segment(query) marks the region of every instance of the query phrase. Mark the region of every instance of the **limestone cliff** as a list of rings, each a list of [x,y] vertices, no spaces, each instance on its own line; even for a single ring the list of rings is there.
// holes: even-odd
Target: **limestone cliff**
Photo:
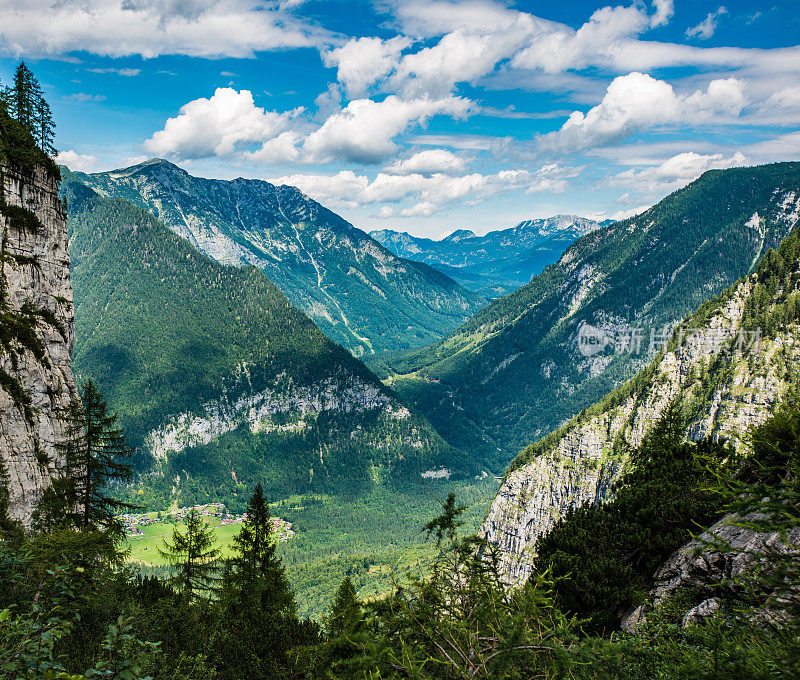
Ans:
[[[754,302],[775,309],[783,305],[795,310],[798,298],[798,263],[793,249],[791,271],[781,273],[781,281],[791,282],[782,289],[760,283],[770,272],[761,270],[744,279],[679,326],[669,344],[640,375],[520,455],[511,466],[488,513],[482,530],[487,540],[501,549],[504,573],[510,582],[522,580],[529,574],[535,543],[568,509],[607,498],[612,485],[626,467],[626,451],[640,444],[645,433],[673,402],[682,403],[689,417],[686,436],[695,440],[707,436],[727,438],[739,446],[750,427],[767,419],[773,406],[798,379],[800,360],[800,331],[795,320],[787,324],[766,315],[753,319]],[[796,233],[786,240],[796,249]],[[764,328],[766,319],[772,327]]]
[[[800,542],[800,527],[791,528],[784,537],[777,531],[760,531],[750,526],[750,521],[759,519],[759,515],[755,513],[743,518],[728,514],[699,536],[673,553],[654,575],[654,585],[647,604],[640,605],[623,617],[622,627],[627,630],[635,629],[644,622],[650,609],[657,610],[679,593],[691,593],[691,606],[682,618],[683,627],[700,622],[717,612],[723,602],[721,596],[727,596],[742,588],[736,583],[758,566],[764,568],[774,555],[798,555],[797,547]],[[773,624],[781,622],[782,615],[779,609],[769,606],[769,600],[776,597],[782,605],[790,601],[798,603],[800,595],[795,588],[762,593],[762,601],[751,614],[755,620],[768,621]],[[775,567],[767,567],[772,572]]]
[[[0,328],[0,458],[6,477],[9,499],[8,516],[27,524],[37,499],[59,467],[58,443],[64,430],[60,415],[77,394],[71,366],[73,339],[73,315],[67,230],[54,170],[38,163],[23,167],[12,162],[13,156],[0,146]]]

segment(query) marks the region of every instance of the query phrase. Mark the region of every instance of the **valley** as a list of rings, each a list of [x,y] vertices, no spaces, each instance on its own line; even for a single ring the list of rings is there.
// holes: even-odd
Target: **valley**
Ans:
[[[763,12],[735,3],[711,10],[660,0],[610,7],[530,7],[493,1],[375,4],[62,0],[0,9],[0,680],[656,680],[795,680],[800,677],[800,155],[796,12],[782,0]]]

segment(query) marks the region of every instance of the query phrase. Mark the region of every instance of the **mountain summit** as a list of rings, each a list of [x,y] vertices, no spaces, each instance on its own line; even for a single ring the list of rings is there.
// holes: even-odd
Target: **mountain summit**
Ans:
[[[465,289],[434,268],[399,258],[350,223],[291,186],[277,186],[261,180],[241,179],[217,180],[195,177],[166,160],[154,159],[128,168],[97,174],[75,173],[78,179],[104,197],[125,199],[148,211],[198,249],[223,264],[256,266],[319,325],[325,334],[357,355],[419,346],[437,340],[478,310],[485,303],[481,295]]]
[[[554,263],[573,242],[601,226],[597,222],[572,215],[559,215],[544,219],[525,220],[514,227],[490,232],[480,237],[470,230],[459,229],[439,241],[390,230],[373,231],[370,235],[398,256],[428,264],[442,271],[466,287],[482,292],[492,297],[510,292],[524,285],[548,265]]]

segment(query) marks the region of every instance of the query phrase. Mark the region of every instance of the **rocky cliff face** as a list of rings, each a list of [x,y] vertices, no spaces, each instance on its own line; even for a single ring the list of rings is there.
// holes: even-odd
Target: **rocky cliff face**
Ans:
[[[528,577],[536,540],[571,508],[607,498],[612,485],[625,468],[627,447],[637,447],[647,431],[673,401],[682,403],[690,416],[686,436],[696,440],[706,436],[725,437],[740,446],[749,428],[768,419],[772,407],[798,379],[800,356],[800,328],[790,324],[762,339],[759,329],[742,323],[758,282],[758,274],[752,274],[726,293],[707,315],[700,312],[683,323],[669,346],[643,373],[608,398],[523,453],[515,461],[489,511],[482,531],[488,541],[502,549],[504,573],[511,583]],[[782,300],[797,293],[784,291]]]
[[[329,377],[309,385],[298,385],[284,373],[277,376],[270,387],[257,391],[248,388],[250,383],[247,366],[241,366],[229,392],[225,390],[220,398],[206,402],[196,413],[186,412],[170,417],[167,423],[149,433],[146,438],[147,449],[156,459],[163,460],[170,454],[179,453],[189,447],[204,445],[245,424],[252,433],[296,433],[312,429],[313,416],[325,412],[344,414],[361,414],[369,411],[391,421],[405,421],[411,417],[410,411],[377,386],[348,373]],[[424,440],[413,429],[405,434],[411,446],[421,449]],[[350,437],[354,436],[359,421],[354,421]],[[372,446],[379,446],[380,442],[375,441]]]
[[[763,532],[749,526],[750,521],[759,518],[757,513],[744,518],[728,515],[671,555],[654,576],[654,586],[647,604],[640,605],[627,614],[621,622],[623,629],[633,630],[645,622],[647,614],[652,609],[657,610],[679,593],[693,593],[692,604],[682,619],[682,626],[686,626],[701,622],[716,613],[722,605],[721,595],[725,596],[738,590],[737,582],[758,566],[768,567],[774,554],[800,557],[797,547],[800,542],[800,528],[796,527],[783,536],[778,532]],[[767,603],[770,598],[797,603],[800,595],[795,589],[762,593],[763,603],[752,612],[754,619],[776,624],[781,622],[782,614]],[[720,584],[724,584],[724,589],[720,591]]]
[[[30,173],[0,163],[0,232],[2,239],[0,286],[0,315],[2,319],[0,345],[0,456],[7,479],[10,517],[27,523],[37,500],[59,468],[58,444],[64,432],[60,414],[77,395],[70,361],[73,344],[73,315],[67,231],[56,180],[38,165]]]

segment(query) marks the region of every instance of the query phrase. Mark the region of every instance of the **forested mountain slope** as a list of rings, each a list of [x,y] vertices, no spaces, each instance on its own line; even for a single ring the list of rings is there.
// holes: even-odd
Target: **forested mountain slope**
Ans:
[[[747,446],[746,436],[752,427],[766,421],[774,407],[800,383],[800,230],[796,228],[777,251],[769,250],[754,271],[681,322],[665,349],[637,376],[551,434],[521,452],[511,464],[482,529],[488,540],[502,549],[504,573],[512,582],[528,575],[537,539],[571,508],[608,499],[613,484],[625,470],[631,451],[640,445],[651,427],[674,405],[680,407],[685,418],[685,437],[696,441],[705,437],[728,440],[734,447]]]
[[[166,228],[148,212],[124,200],[101,197],[66,170],[62,189],[69,203],[76,324],[75,371],[96,381],[120,416],[131,443],[139,448],[141,466],[157,461],[158,475],[148,479],[147,488],[162,503],[171,496],[220,500],[263,479],[272,496],[300,491],[354,491],[387,479],[408,479],[438,463],[454,464],[451,451],[422,419],[410,411],[347,351],[333,343],[256,268],[221,265]]]
[[[594,231],[571,246],[556,264],[549,266],[522,289],[491,304],[440,343],[387,360],[381,369],[394,387],[418,405],[444,437],[461,446],[494,454],[500,462],[599,399],[646,364],[665,338],[664,330],[752,270],[759,258],[787,235],[800,218],[800,163],[782,163],[765,166],[709,172],[640,215]],[[598,345],[581,345],[594,337]],[[624,346],[633,337],[635,347]]]
[[[195,177],[167,161],[153,160],[126,169],[89,175],[78,173],[76,177],[102,195],[127,200],[147,210],[190,243],[224,265],[256,265],[332,339],[357,355],[414,347],[436,341],[484,305],[484,297],[463,288],[440,272],[426,265],[400,259],[351,224],[291,186],[276,186],[262,180],[212,180]]]
[[[428,264],[439,269],[465,286],[493,297],[511,292],[529,282],[532,277],[557,260],[574,241],[601,226],[597,222],[572,215],[560,215],[549,218],[526,220],[511,228],[493,231],[480,237],[470,230],[458,230],[438,241],[387,229],[370,232],[371,236],[398,256]]]

